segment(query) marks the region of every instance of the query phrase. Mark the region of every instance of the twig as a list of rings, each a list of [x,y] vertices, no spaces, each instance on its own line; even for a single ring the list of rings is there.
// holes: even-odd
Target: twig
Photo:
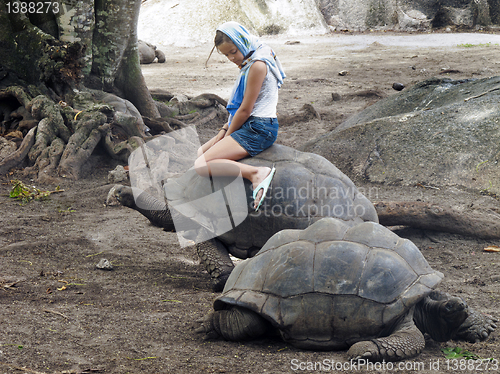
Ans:
[[[424,185],[420,183],[417,183],[416,186],[424,188],[428,188],[438,190],[440,190],[440,188],[433,186],[428,185]]]
[[[87,258],[90,257],[96,256],[101,254],[105,251],[101,251],[101,252],[93,254],[88,255],[86,256]]]
[[[493,91],[498,90],[500,89],[500,85],[489,90],[477,95],[472,96],[468,98],[464,99],[464,102],[466,102],[472,99],[478,98],[487,94]]]
[[[48,309],[43,309],[44,312],[51,313],[61,316],[66,319],[69,319],[69,317],[68,317],[63,314],[59,312]]]
[[[60,193],[64,192],[66,191],[62,189],[58,189],[60,190],[48,191],[49,194]]]
[[[11,289],[15,289],[14,285],[15,286],[18,283],[22,281],[14,281],[16,282],[7,283],[2,285],[2,288],[9,290]]]

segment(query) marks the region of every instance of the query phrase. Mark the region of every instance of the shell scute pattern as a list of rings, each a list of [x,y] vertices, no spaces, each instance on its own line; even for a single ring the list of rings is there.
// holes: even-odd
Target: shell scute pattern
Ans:
[[[383,249],[373,248],[369,253],[365,261],[366,264],[360,281],[359,296],[385,304],[393,302],[408,287],[418,279],[417,275],[404,259],[394,253]]]
[[[236,211],[231,204],[230,210],[232,214],[243,214],[243,222],[229,230],[222,230],[218,238],[233,255],[242,258],[251,257],[263,246],[272,235],[284,229],[304,229],[324,217],[336,217],[353,225],[368,221],[378,222],[378,216],[372,203],[359,191],[351,180],[330,162],[318,155],[302,152],[280,145],[274,145],[255,157],[243,159],[243,163],[259,166],[276,167],[276,172],[265,200],[258,212],[253,212],[252,186],[247,180],[243,180],[247,201],[239,202]],[[168,178],[164,187],[170,206],[183,208],[179,212],[211,231],[212,226],[205,216],[210,217],[209,211],[220,211],[221,202],[219,198],[213,198],[213,194],[222,195],[218,192],[222,187],[227,192],[226,186],[235,179],[228,178],[205,178],[198,175],[193,168],[177,177]],[[205,202],[202,207],[206,212],[197,212],[198,206],[189,210],[189,203],[200,199]]]
[[[364,260],[367,256],[368,250],[366,247],[357,243],[345,242],[338,242],[336,250],[332,250],[332,242],[326,242],[317,244],[314,271],[314,291],[331,294],[347,295],[349,294],[354,295],[358,293],[360,280],[364,267]],[[343,274],[343,277],[333,277],[332,274]]]
[[[266,266],[266,276],[262,292],[269,293],[283,297],[288,297],[305,293],[314,292],[314,274],[310,271],[313,267],[313,263],[315,254],[315,245],[311,243],[303,241],[286,244],[277,250],[269,252],[271,259]]]
[[[224,309],[229,304],[243,306],[260,314],[280,330],[284,339],[296,345],[324,347],[326,341],[329,348],[342,348],[362,339],[376,338],[385,329],[390,329],[408,310],[440,283],[444,275],[432,269],[415,245],[405,239],[401,239],[389,230],[375,223],[366,223],[352,227],[335,218],[325,218],[303,230],[285,230],[275,235],[254,258],[246,260],[238,264],[229,278],[223,293],[214,303],[215,310]]]
[[[376,224],[372,224],[372,222],[365,222],[351,229],[345,236],[343,239],[348,241],[352,241],[372,247],[392,249],[397,245],[399,240],[401,240],[398,236],[383,226]]]

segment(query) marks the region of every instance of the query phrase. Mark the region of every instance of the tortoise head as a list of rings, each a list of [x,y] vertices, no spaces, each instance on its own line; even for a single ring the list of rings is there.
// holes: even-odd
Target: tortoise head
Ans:
[[[132,188],[128,186],[120,185],[119,184],[114,186],[114,194],[115,198],[119,201],[121,205],[131,208],[134,208],[136,205]]]
[[[452,339],[458,331],[463,322],[468,318],[468,306],[461,298],[452,296],[446,293],[434,290],[430,295],[422,300],[416,307],[414,317],[416,323],[420,330],[427,333],[436,341],[446,341]]]

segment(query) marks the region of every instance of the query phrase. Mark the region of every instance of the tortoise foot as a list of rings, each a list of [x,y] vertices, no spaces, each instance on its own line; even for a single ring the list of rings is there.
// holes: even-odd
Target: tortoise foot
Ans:
[[[496,329],[497,325],[495,324],[498,320],[491,316],[477,312],[477,311],[469,309],[469,314],[467,318],[460,327],[458,332],[456,338],[464,340],[469,342],[474,343],[481,341],[486,340],[492,332]]]
[[[362,341],[352,345],[348,351],[349,360],[354,361],[366,360],[371,361],[381,361],[380,353],[379,348],[374,342],[370,341]]]
[[[198,326],[195,330],[196,333],[203,335],[203,340],[214,340],[220,338],[221,336],[217,331],[214,324],[214,311],[206,316],[202,319],[197,321]]]
[[[257,338],[263,335],[270,330],[270,324],[256,313],[245,308],[234,306],[229,309],[216,311],[211,313],[199,322],[199,327],[195,330],[197,333],[204,334],[204,339],[213,339],[222,338],[231,341],[242,341]]]
[[[212,288],[213,292],[222,292],[227,281],[231,273],[230,270],[229,272],[222,274],[219,276],[215,278],[212,278]]]

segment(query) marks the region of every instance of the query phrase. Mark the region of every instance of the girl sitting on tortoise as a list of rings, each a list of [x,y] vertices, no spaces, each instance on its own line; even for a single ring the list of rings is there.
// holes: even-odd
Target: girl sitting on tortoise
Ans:
[[[285,76],[278,58],[270,47],[263,43],[259,42],[258,38],[251,34],[241,25],[235,22],[228,22],[223,24],[217,29],[213,48],[210,54],[209,59],[215,48],[239,67],[240,73],[232,92],[227,107],[229,114],[229,122],[222,127],[217,135],[200,147],[195,165],[196,172],[203,176],[223,176],[240,175],[251,182],[253,187],[254,209],[258,210],[265,198],[267,191],[275,173],[275,168],[259,167],[243,164],[237,161],[249,156],[253,157],[268,148],[275,142],[278,132],[278,124],[276,110],[278,99],[278,89],[282,84]]]

